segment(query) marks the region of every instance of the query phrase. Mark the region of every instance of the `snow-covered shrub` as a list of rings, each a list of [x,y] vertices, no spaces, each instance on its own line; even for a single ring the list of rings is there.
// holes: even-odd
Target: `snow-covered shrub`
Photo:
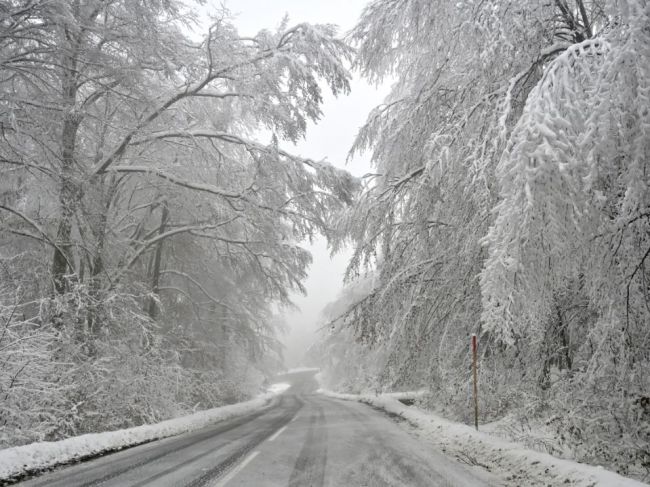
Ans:
[[[194,411],[245,400],[252,392],[255,372],[242,370],[238,375],[228,376],[221,370],[192,368],[182,364],[182,347],[168,335],[141,310],[142,296],[114,292],[98,297],[87,287],[75,284],[68,293],[34,303],[15,304],[20,298],[4,293],[0,305],[0,446],[9,446],[43,440],[53,440],[84,433],[118,429],[167,419]],[[30,318],[25,318],[25,311],[39,310]]]
[[[40,315],[26,317],[25,309],[34,307],[39,308],[38,303],[20,303],[20,289],[11,293],[7,292],[0,293],[0,447],[50,438],[55,433],[59,419],[65,412],[68,406],[67,397],[71,387],[62,380],[71,369],[71,364],[63,362],[54,352],[59,338],[59,332],[50,324],[41,322]]]

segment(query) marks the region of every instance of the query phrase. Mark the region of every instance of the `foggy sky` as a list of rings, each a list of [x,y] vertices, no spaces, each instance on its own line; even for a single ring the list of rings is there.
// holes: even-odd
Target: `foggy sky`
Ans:
[[[361,176],[370,170],[367,157],[358,157],[346,165],[344,160],[358,130],[363,124],[370,110],[381,102],[387,92],[386,88],[375,89],[360,79],[354,79],[350,96],[337,99],[326,93],[322,120],[316,125],[310,123],[306,139],[293,148],[286,147],[299,155],[317,160],[326,159],[336,166],[344,167],[354,175]],[[314,259],[306,282],[307,296],[295,295],[293,300],[300,310],[284,312],[289,331],[282,339],[286,346],[286,364],[290,367],[300,365],[305,349],[315,340],[315,331],[319,324],[319,314],[323,307],[338,296],[342,287],[342,280],[350,253],[346,251],[331,258],[324,239],[320,238],[311,245],[303,244],[312,254]],[[236,17],[235,22],[241,35],[252,35],[264,28],[275,28],[287,13],[291,24],[302,22],[338,24],[344,33],[353,27],[367,0],[229,0],[226,5]]]

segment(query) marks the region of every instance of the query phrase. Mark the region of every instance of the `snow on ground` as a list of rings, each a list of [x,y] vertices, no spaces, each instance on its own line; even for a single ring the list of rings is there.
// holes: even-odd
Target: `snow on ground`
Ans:
[[[275,383],[270,385],[267,389],[267,393],[279,394],[285,391],[291,387],[291,384],[287,383]]]
[[[317,372],[321,370],[319,368],[309,367],[295,367],[297,368],[292,368],[286,371],[284,374],[288,374],[306,372]]]
[[[447,455],[454,457],[462,463],[481,466],[502,479],[504,486],[512,487],[525,485],[532,487],[540,486],[607,487],[639,487],[648,485],[622,476],[602,468],[557,458],[545,453],[533,451],[515,443],[500,439],[466,425],[446,420],[430,412],[402,404],[398,399],[416,397],[418,393],[403,393],[383,394],[378,396],[366,395],[339,394],[320,389],[321,393],[335,398],[362,402],[383,410],[392,415],[397,415],[412,425],[418,435],[434,445]]]
[[[270,392],[249,401],[201,411],[193,414],[156,423],[115,431],[87,434],[53,442],[38,442],[27,445],[0,450],[0,482],[21,477],[27,474],[45,470],[58,465],[69,463],[98,455],[105,452],[113,451],[159,439],[197,430],[214,423],[245,415],[269,406],[278,393]]]

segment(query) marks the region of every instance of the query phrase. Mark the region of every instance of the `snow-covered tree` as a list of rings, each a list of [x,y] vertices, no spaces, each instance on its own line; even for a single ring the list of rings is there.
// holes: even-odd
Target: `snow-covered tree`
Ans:
[[[391,351],[387,376],[397,380],[433,381],[443,386],[465,380],[465,372],[450,382],[448,372],[461,370],[459,360],[465,359],[469,332],[480,332],[481,305],[478,278],[486,254],[480,243],[489,226],[496,195],[494,168],[532,87],[540,78],[545,65],[575,41],[593,35],[592,24],[603,17],[597,4],[584,4],[585,15],[561,8],[565,3],[548,4],[512,2],[453,3],[413,1],[370,3],[351,37],[359,46],[359,68],[374,81],[396,76],[395,85],[385,104],[373,110],[352,151],[371,150],[377,170],[348,225],[351,236],[358,243],[351,271],[364,264],[377,265],[382,279],[374,301],[366,311],[378,317],[372,330]]]
[[[630,439],[608,458],[599,449],[582,447],[581,456],[599,455],[605,462],[631,458],[638,466],[647,460],[647,428],[640,428],[633,405],[648,387],[640,372],[647,366],[646,261],[648,253],[644,163],[647,159],[648,7],[646,1],[529,1],[444,2],[417,0],[375,0],[368,5],[350,37],[358,49],[358,69],[372,81],[394,80],[392,90],[385,103],[375,109],[358,135],[353,151],[370,151],[376,170],[367,178],[364,193],[343,226],[357,247],[349,270],[351,278],[367,269],[377,273],[377,285],[367,299],[349,309],[347,322],[367,348],[386,351],[380,379],[391,387],[428,385],[434,392],[436,405],[462,417],[469,406],[469,334],[481,336],[481,404],[486,418],[517,409],[549,416],[561,410],[573,446],[584,444],[585,433],[601,439],[623,435]]]
[[[96,428],[107,416],[137,422],[159,418],[198,405],[202,407],[236,397],[252,384],[253,366],[269,354],[279,354],[271,312],[273,303],[287,304],[290,291],[301,289],[310,257],[298,244],[319,232],[331,237],[335,215],[351,202],[358,183],[349,174],[326,163],[297,157],[281,148],[284,141],[294,142],[304,136],[307,124],[320,118],[323,86],[337,95],[349,91],[349,75],[345,63],[352,53],[331,25],[283,24],[275,31],[263,31],[251,39],[238,36],[226,10],[217,10],[204,40],[197,42],[187,34],[197,27],[195,15],[182,1],[45,0],[30,2],[4,2],[0,8],[1,65],[0,214],[3,262],[8,263],[2,284],[28,272],[34,278],[17,305],[27,317],[57,331],[53,354],[77,365],[64,379],[75,386],[68,396],[78,413],[59,434]],[[123,390],[120,413],[96,416],[116,390]],[[168,387],[181,381],[185,386],[171,394]],[[221,394],[221,384],[233,390]]]
[[[649,245],[647,164],[650,157],[650,9],[645,2],[628,2],[609,5],[608,16],[617,22],[597,37],[574,45],[550,64],[530,96],[497,166],[500,200],[495,209],[496,220],[484,241],[490,253],[481,276],[484,328],[519,350],[531,343],[541,343],[539,385],[554,395],[563,395],[584,434],[597,434],[603,429],[625,436],[619,447],[636,462],[648,462],[650,431],[640,418],[644,417],[639,402],[650,386],[644,372],[650,364],[647,333],[650,322],[647,278]],[[566,380],[553,385],[552,370],[561,369]],[[580,390],[581,403],[575,403],[565,396]],[[594,417],[600,418],[597,428],[592,426]]]

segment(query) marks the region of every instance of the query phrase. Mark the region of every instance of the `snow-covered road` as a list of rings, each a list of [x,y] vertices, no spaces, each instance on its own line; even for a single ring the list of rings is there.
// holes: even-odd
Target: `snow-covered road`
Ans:
[[[214,487],[257,486],[469,486],[494,485],[483,473],[465,468],[447,457],[428,449],[383,414],[364,405],[314,394],[313,372],[302,372],[286,377],[292,384],[275,407],[195,432],[146,444],[53,472],[20,484],[26,486],[70,487],[75,486],[209,486]]]

